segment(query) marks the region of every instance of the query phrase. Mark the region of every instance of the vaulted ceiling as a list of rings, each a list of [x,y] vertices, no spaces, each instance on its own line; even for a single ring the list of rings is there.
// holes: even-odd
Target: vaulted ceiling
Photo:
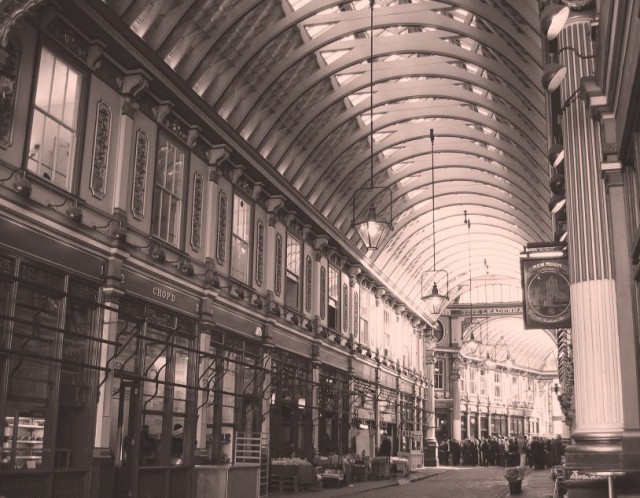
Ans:
[[[471,295],[470,288],[486,285],[486,278],[520,299],[519,254],[527,243],[552,239],[548,184],[546,99],[541,84],[543,46],[539,32],[539,13],[537,0],[375,0],[372,30],[370,0],[104,0],[105,4],[167,64],[209,106],[218,113],[281,175],[376,268],[388,278],[389,285],[416,309],[421,310],[421,275],[427,270],[446,270],[451,301]],[[370,183],[371,167],[375,186],[390,187],[394,201],[379,203],[377,212],[392,213],[394,229],[377,250],[367,252],[351,224],[353,193]],[[553,350],[553,341],[541,331],[540,341]],[[537,366],[542,366],[548,355],[542,352]],[[434,129],[433,156],[429,135]],[[443,276],[437,287],[447,286]]]

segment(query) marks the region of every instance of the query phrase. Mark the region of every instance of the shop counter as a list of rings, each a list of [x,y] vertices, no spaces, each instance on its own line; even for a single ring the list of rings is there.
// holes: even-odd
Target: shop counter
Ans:
[[[196,498],[257,498],[259,495],[259,479],[260,467],[257,465],[196,465]]]
[[[422,451],[416,450],[412,450],[407,452],[398,452],[398,457],[402,458],[407,460],[411,473],[416,471],[424,466],[424,456]]]

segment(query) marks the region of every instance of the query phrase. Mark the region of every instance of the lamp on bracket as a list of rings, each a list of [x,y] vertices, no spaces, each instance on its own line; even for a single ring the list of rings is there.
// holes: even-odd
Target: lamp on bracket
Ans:
[[[552,40],[556,38],[565,26],[570,14],[570,8],[565,5],[550,3],[542,11],[540,18],[540,24],[541,34],[548,40]]]
[[[435,185],[434,162],[434,134],[433,129],[430,129],[431,155],[432,191],[432,234],[433,256],[433,270],[424,272],[421,277],[421,297],[425,304],[426,309],[431,318],[435,323],[448,304],[449,298],[449,289],[448,272],[436,269],[436,251],[435,208]],[[446,276],[446,286],[444,294],[440,294],[437,285],[437,281],[440,274]],[[431,292],[425,294],[425,286],[428,290],[429,283],[432,283]],[[427,281],[425,285],[425,276]]]
[[[558,62],[551,62],[544,67],[543,74],[541,79],[543,87],[548,93],[551,93],[558,89],[565,77],[568,71],[566,66]],[[557,54],[567,51],[572,51],[579,59],[594,59],[596,55],[586,55],[579,53],[574,47],[564,47],[558,50]]]
[[[370,0],[371,21],[370,28],[370,58],[369,62],[370,72],[370,153],[370,183],[368,187],[362,187],[355,192],[352,199],[352,222],[351,226],[355,228],[367,249],[378,249],[388,233],[394,229],[392,224],[393,216],[392,209],[393,199],[392,190],[388,187],[374,187],[373,180],[374,145],[373,122],[373,63],[374,55],[373,42],[374,38],[373,25],[374,0]],[[376,204],[384,205],[388,200],[389,209],[388,216],[383,215],[380,208],[376,210]],[[356,215],[357,209],[360,214]]]

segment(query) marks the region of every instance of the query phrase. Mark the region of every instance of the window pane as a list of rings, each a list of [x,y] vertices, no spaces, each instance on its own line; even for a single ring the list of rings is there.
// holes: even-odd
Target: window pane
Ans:
[[[298,277],[300,273],[301,251],[301,243],[296,239],[288,235],[287,240],[287,272],[291,274],[291,276]]]
[[[158,151],[156,161],[156,170],[154,196],[154,213],[152,219],[152,231],[154,235],[172,244],[177,245],[179,241],[182,212],[182,197],[185,153],[165,137],[161,137],[158,142]]]
[[[35,105],[40,108],[48,112],[49,110],[50,96],[53,78],[53,70],[55,62],[55,59],[52,53],[45,49],[42,49],[36,93]]]
[[[28,168],[37,174],[52,181],[57,185],[67,190],[71,189],[71,173],[75,158],[76,136],[80,94],[82,79],[80,74],[50,52],[43,48],[41,58],[32,124],[30,143]]]

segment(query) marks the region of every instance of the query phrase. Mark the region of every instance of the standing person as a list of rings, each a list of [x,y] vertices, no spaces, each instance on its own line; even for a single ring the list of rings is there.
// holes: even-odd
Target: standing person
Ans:
[[[551,442],[551,465],[561,465],[561,457],[563,456],[564,452],[561,435],[558,434]]]
[[[455,439],[450,440],[450,447],[452,458],[452,466],[459,466],[461,462],[461,448],[460,441]]]
[[[442,465],[448,465],[449,447],[449,442],[447,438],[444,438],[440,443],[438,447],[438,453],[439,463]]]
[[[388,436],[385,431],[382,437],[382,439],[380,443],[379,451],[379,455],[383,457],[390,457],[391,455],[391,442]]]
[[[519,458],[519,466],[527,466],[527,441],[524,435],[522,435],[517,438],[517,446]]]
[[[482,466],[487,467],[489,466],[491,447],[489,441],[485,438],[483,438],[480,447],[481,458],[481,462]]]

